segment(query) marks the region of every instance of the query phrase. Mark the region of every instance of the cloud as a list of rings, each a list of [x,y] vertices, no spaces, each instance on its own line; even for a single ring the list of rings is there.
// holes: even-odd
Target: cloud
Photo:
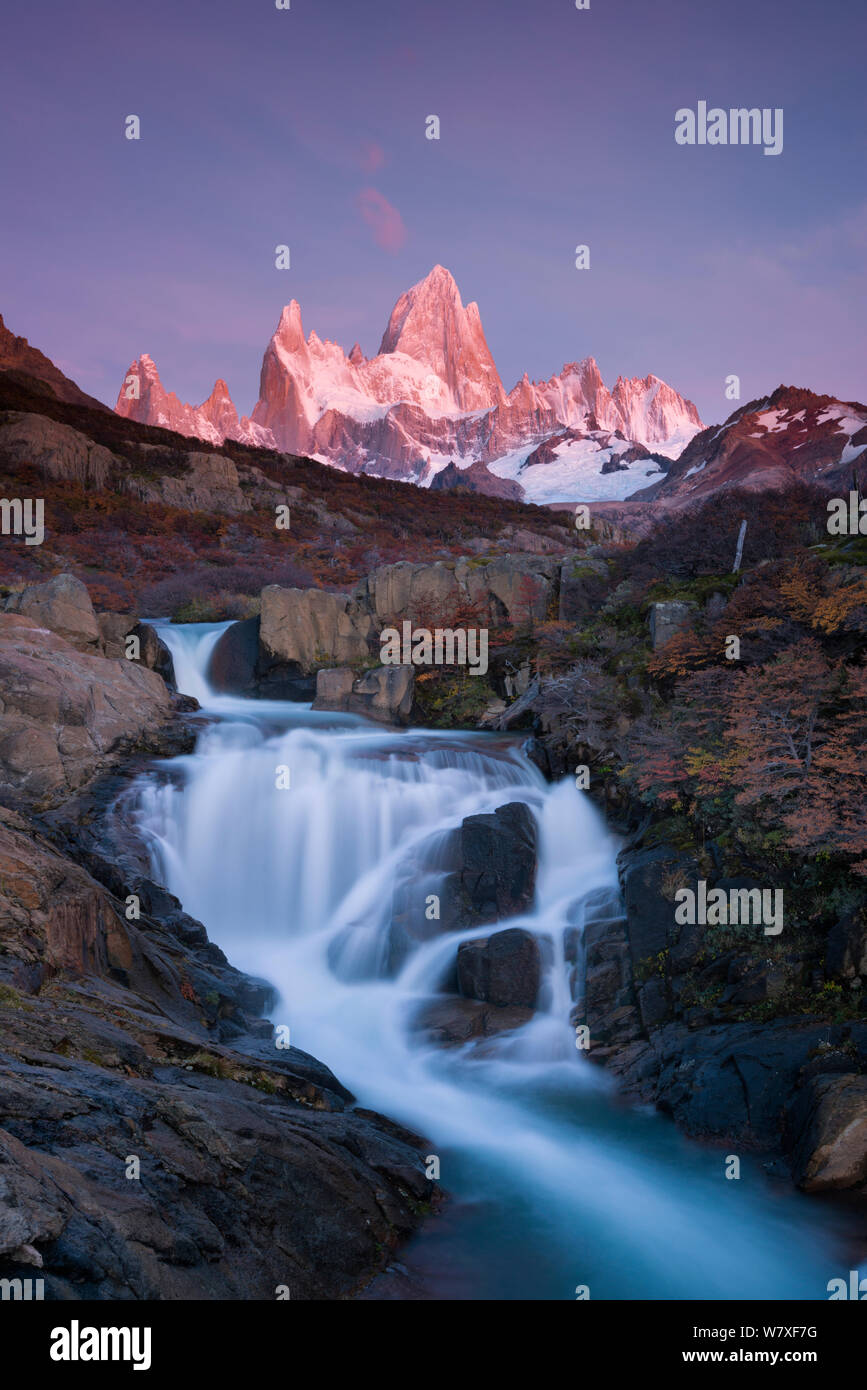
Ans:
[[[371,141],[364,141],[359,157],[359,165],[365,173],[374,173],[385,164],[385,153],[383,149],[378,143]]]
[[[390,252],[396,252],[405,244],[407,232],[400,212],[377,190],[370,186],[360,191],[357,200],[357,205],[362,218],[371,229],[377,245]]]

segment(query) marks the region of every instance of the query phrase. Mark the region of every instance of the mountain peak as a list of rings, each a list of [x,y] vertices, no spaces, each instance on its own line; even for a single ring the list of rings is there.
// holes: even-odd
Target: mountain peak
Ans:
[[[84,392],[47,357],[29,343],[27,338],[13,334],[0,315],[0,372],[18,372],[48,386],[52,394],[58,399],[104,411],[108,409],[104,404]]]
[[[560,374],[534,383],[526,373],[507,396],[484,335],[479,307],[474,300],[464,305],[454,275],[438,264],[396,300],[377,355],[367,359],[356,342],[347,356],[342,346],[312,331],[305,341],[300,305],[294,299],[284,306],[261,363],[259,399],[250,417],[239,418],[222,380],[202,407],[188,406],[164,391],[151,360],[144,355],[132,369],[140,376],[141,400],[118,399],[118,412],[220,443],[225,437],[321,458],[343,468],[428,483],[448,457],[460,471],[474,463],[498,465],[496,475],[477,470],[474,480],[490,491],[516,460],[520,466],[539,442],[556,438],[550,449],[557,478],[535,483],[537,496],[562,492],[583,447],[594,457],[608,446],[586,436],[595,430],[675,457],[702,425],[692,405],[656,377],[623,379],[609,392],[592,355],[566,364]]]
[[[854,470],[863,470],[867,447],[867,406],[858,402],[847,402],[803,388],[779,386],[771,395],[753,399],[733,412],[721,427],[712,426],[696,435],[672,466],[656,493],[663,504],[678,506],[723,489],[742,488],[747,491],[789,487],[793,481],[816,482],[825,487],[847,487]]]
[[[485,338],[477,304],[463,306],[457,285],[449,270],[436,264],[426,277],[400,296],[390,316],[380,347],[380,355],[402,352],[430,369],[448,388],[457,408],[469,411],[490,407],[505,400],[505,393]]]
[[[224,401],[231,399],[228,386],[224,379],[218,378],[208,399],[209,402]]]
[[[436,264],[427,275],[412,288],[417,290],[424,286],[452,292],[459,297],[458,286],[451,272],[440,264]]]
[[[292,352],[303,346],[305,341],[300,306],[297,300],[293,299],[284,307],[273,339],[287,352]]]

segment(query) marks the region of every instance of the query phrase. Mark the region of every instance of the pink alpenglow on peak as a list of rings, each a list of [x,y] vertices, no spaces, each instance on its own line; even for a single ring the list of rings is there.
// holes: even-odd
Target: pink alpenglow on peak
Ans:
[[[463,307],[457,284],[448,270],[437,264],[427,277],[401,296],[393,309],[380,346],[380,354],[402,354],[425,365],[448,386],[451,398],[459,410],[467,412],[505,404],[505,392],[483,332],[478,306],[474,301]]]
[[[174,392],[166,392],[154,362],[148,354],[143,354],[130,365],[119,393],[115,409],[118,414],[147,424],[155,425],[218,445],[228,438],[260,447],[275,448],[273,437],[245,417],[239,419],[225,380],[218,379],[209,397],[198,407],[181,402]]]
[[[224,438],[316,457],[344,470],[370,473],[429,485],[441,470],[479,466],[472,475],[481,486],[489,467],[491,491],[503,487],[494,475],[513,477],[515,489],[527,490],[522,473],[532,455],[532,500],[569,500],[572,474],[583,488],[588,466],[601,474],[593,483],[594,494],[620,497],[647,485],[647,471],[631,460],[612,466],[612,449],[619,457],[632,443],[643,458],[648,451],[674,457],[702,427],[696,408],[656,376],[617,381],[609,393],[593,357],[569,364],[546,382],[523,377],[507,395],[486,340],[477,303],[463,304],[457,284],[448,270],[439,265],[398,299],[389,318],[377,355],[367,359],[356,342],[348,356],[342,347],[312,332],[306,337],[297,300],[285,306],[263,357],[258,401],[250,419],[240,419],[222,380],[201,407],[186,405],[164,390],[151,358],[142,355],[132,366],[118,399],[117,412],[148,423],[158,424],[220,444]],[[580,437],[589,439],[576,472],[571,463]],[[554,458],[560,448],[556,469],[547,474],[541,460]],[[128,396],[129,375],[137,378],[140,395]]]

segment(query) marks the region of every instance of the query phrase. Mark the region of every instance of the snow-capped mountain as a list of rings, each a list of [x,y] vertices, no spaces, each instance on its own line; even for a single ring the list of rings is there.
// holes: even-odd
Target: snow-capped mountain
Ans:
[[[357,343],[347,355],[341,346],[311,333],[305,338],[298,301],[286,306],[263,357],[259,400],[250,419],[239,417],[222,380],[201,407],[188,406],[164,389],[152,360],[144,355],[131,365],[115,407],[120,414],[220,443],[224,437],[315,457],[344,469],[398,478],[426,485],[451,464],[459,469],[477,463],[473,483],[478,490],[490,474],[490,491],[503,491],[496,478],[512,480],[533,501],[579,500],[583,497],[621,497],[647,484],[647,473],[659,472],[659,459],[642,468],[648,451],[671,458],[703,427],[695,407],[657,377],[618,379],[609,393],[593,358],[567,365],[548,381],[531,382],[527,375],[507,395],[486,341],[477,304],[464,305],[452,274],[438,266],[399,299],[391,314],[376,357],[367,360]]]
[[[663,477],[646,496],[675,508],[706,499],[711,494],[734,487],[755,490],[780,489],[799,481],[847,489],[854,474],[863,482],[867,477],[867,406],[857,402],[845,402],[801,388],[781,386],[769,397],[751,402],[735,411],[721,427],[713,426],[697,435]]]

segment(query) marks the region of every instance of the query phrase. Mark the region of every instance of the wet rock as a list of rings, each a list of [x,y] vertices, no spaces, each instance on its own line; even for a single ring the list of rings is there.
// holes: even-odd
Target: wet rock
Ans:
[[[254,617],[233,623],[221,634],[213,649],[207,673],[207,677],[213,689],[221,693],[252,697],[256,694],[259,647],[259,617]]]
[[[670,1008],[665,982],[661,977],[657,976],[650,979],[640,986],[638,990],[638,1001],[642,1022],[646,1030],[659,1026],[669,1016]]]
[[[318,671],[316,681],[316,695],[312,705],[315,710],[352,712],[382,723],[404,725],[409,722],[414,704],[415,667],[408,666],[379,667],[356,678],[351,668],[345,667]]]
[[[445,996],[423,1006],[415,1021],[415,1026],[431,1040],[444,1045],[451,1046],[496,1036],[501,1033],[524,1025],[533,1018],[533,1009],[519,1006],[496,1006],[473,999]]]
[[[576,1013],[574,1021],[585,1024],[589,1028],[591,1056],[600,1049],[629,1043],[641,1034],[642,1025],[633,985],[633,973],[626,919],[620,915],[587,922],[584,933],[585,969],[584,977],[583,1004]]]
[[[542,773],[548,779],[553,779],[553,771],[548,750],[543,742],[533,735],[527,738],[522,745],[522,752]]]
[[[146,623],[137,623],[131,634],[139,638],[140,646],[140,661],[145,667],[161,676],[168,686],[175,687],[175,679],[173,661],[170,650],[160,637],[154,627]]]
[[[459,992],[462,996],[500,1006],[515,1006],[527,1009],[535,1008],[540,985],[541,955],[539,944],[535,936],[521,928],[512,928],[495,933],[489,937],[460,943],[457,956],[457,976]]]
[[[312,701],[315,691],[315,676],[305,673],[298,661],[285,660],[265,650],[260,639],[260,618],[256,616],[232,624],[221,634],[213,649],[207,673],[208,679],[215,690],[222,693],[269,700]]]
[[[278,1286],[288,1286],[293,1300],[346,1298],[384,1267],[390,1249],[418,1226],[415,1208],[432,1197],[415,1137],[386,1127],[376,1116],[318,1110],[299,1102],[261,1071],[246,1081],[179,1066],[161,1067],[158,1078],[130,1076],[105,1064],[53,1065],[43,1054],[41,1067],[22,1065],[19,1085],[0,1073],[0,1182],[12,1221],[0,1225],[0,1278],[16,1270],[15,1255],[24,1243],[39,1252],[47,1299],[274,1299]],[[145,1181],[125,1181],[128,1155],[138,1158]],[[51,1137],[65,1131],[66,1143]]]
[[[669,1022],[650,1034],[646,1050],[641,1057],[641,1076],[633,1068],[636,1062],[624,1053],[608,1060],[627,1092],[656,1104],[687,1133],[696,1137],[742,1143],[755,1149],[780,1151],[788,1125],[787,1115],[804,1073],[829,1035],[828,1025],[794,1022],[790,1019],[760,1023],[712,1023],[691,1031],[682,1021]]]
[[[795,1180],[803,1190],[810,1192],[857,1188],[867,1184],[867,1076],[849,1073],[840,1075],[825,1075],[813,1077],[804,1088],[793,1107],[789,1123],[790,1137],[794,1137],[793,1169]]]
[[[349,711],[355,677],[353,670],[349,667],[341,667],[321,670],[317,674],[314,708],[321,710]]]
[[[532,904],[535,888],[537,841],[536,820],[525,803],[513,802],[500,807],[493,813],[476,815],[465,818],[459,830],[453,834],[448,852],[453,868],[443,884],[444,922],[450,926],[471,926],[477,923],[497,921],[527,910]]]
[[[152,625],[140,622],[133,615],[104,612],[97,615],[100,637],[100,648],[104,656],[114,659],[134,660],[126,654],[131,649],[128,640],[131,636],[138,639],[139,655],[135,659],[148,669],[156,671],[171,689],[175,688],[173,660],[169,649]]]
[[[618,866],[628,925],[629,946],[633,967],[654,959],[677,941],[680,929],[676,926],[674,897],[677,887],[694,882],[696,866],[688,856],[666,846],[659,846],[647,849],[627,849],[619,855]]]

